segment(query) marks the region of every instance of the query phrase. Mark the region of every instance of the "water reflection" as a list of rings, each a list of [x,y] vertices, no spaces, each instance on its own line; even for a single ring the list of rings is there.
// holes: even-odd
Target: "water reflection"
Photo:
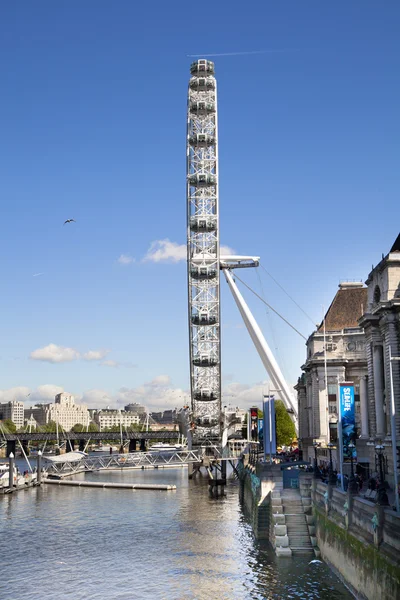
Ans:
[[[48,485],[9,496],[0,497],[0,530],[3,550],[1,560],[2,572],[11,576],[0,578],[0,598],[6,600],[59,599],[100,600],[210,600],[285,599],[296,598],[330,600],[352,598],[348,592],[324,564],[309,565],[310,558],[277,559],[267,544],[255,542],[238,500],[238,483],[230,483],[225,497],[217,500],[208,498],[206,478],[188,482],[185,469],[149,471],[105,472],[86,474],[92,480],[174,483],[178,489],[174,492],[60,488]],[[12,551],[5,551],[6,544]]]

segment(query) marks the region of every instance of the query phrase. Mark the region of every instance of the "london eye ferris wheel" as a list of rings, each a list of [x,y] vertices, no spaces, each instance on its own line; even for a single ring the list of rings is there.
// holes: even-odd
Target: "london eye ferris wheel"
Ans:
[[[218,184],[218,130],[217,107],[217,86],[214,74],[214,62],[202,59],[192,63],[188,92],[187,133],[187,244],[190,362],[192,413],[195,429],[194,438],[198,441],[205,439],[218,439],[220,435],[221,391],[220,314],[220,270]]]

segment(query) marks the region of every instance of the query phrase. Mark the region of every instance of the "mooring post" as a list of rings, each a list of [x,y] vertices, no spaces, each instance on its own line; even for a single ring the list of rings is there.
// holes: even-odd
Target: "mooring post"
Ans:
[[[42,470],[41,464],[42,454],[41,450],[39,450],[37,456],[37,484],[40,485],[41,483],[41,468]]]
[[[9,455],[9,488],[12,489],[13,489],[14,485],[14,454],[11,452]]]
[[[226,484],[227,472],[227,461],[225,460],[221,460],[221,478]]]

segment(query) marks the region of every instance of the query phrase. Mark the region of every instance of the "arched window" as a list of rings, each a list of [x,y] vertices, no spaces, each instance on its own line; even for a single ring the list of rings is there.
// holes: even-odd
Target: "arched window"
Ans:
[[[375,304],[379,303],[381,299],[381,291],[378,285],[376,285],[374,291],[374,293],[373,300]]]

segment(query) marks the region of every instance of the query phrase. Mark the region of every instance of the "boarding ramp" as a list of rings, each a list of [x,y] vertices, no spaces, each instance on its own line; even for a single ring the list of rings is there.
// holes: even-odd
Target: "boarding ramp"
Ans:
[[[181,467],[190,464],[201,464],[203,459],[203,453],[202,449],[194,450],[135,452],[135,453],[88,456],[78,455],[75,452],[73,457],[69,457],[69,453],[52,458],[48,457],[46,461],[46,469],[47,477],[64,477],[83,472],[89,472],[105,470],[141,469],[150,468],[170,468]]]

